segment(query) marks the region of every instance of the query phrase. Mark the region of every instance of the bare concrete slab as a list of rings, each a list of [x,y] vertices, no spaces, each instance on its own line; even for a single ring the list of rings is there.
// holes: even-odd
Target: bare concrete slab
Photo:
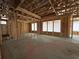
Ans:
[[[63,38],[56,37],[52,37],[43,35],[38,35],[38,37],[31,37],[33,36],[27,37],[27,36],[22,39],[18,40],[8,40],[3,43],[3,50],[2,48],[3,52],[3,59],[79,59],[79,44],[76,44],[69,41],[67,41]]]

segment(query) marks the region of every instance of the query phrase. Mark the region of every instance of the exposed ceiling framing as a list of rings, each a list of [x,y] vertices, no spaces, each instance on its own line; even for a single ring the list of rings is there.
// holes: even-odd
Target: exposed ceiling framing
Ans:
[[[21,7],[36,14],[42,16],[44,16],[52,13],[53,14],[59,15],[63,15],[67,13],[73,13],[71,14],[77,13],[75,10],[79,11],[78,10],[76,7],[78,7],[79,9],[79,0],[27,0],[26,2],[26,0],[19,6]],[[29,7],[30,7],[30,8],[29,9]],[[52,9],[52,10],[51,11],[51,9]]]
[[[57,16],[68,14],[79,15],[79,0],[17,0],[19,1],[13,0],[9,0],[7,1],[11,4],[13,4],[11,5],[15,7],[15,5],[17,5],[16,6],[15,10],[22,12],[20,14],[22,15],[19,15],[25,18],[26,17],[27,18],[28,17],[29,19],[29,15],[32,20],[32,18],[41,19],[41,17],[45,17],[44,16],[52,14],[53,15],[59,15]],[[18,3],[16,4],[14,3]],[[26,14],[26,15],[25,16],[25,14]]]
[[[41,17],[27,10],[20,7],[19,7],[15,10],[18,10],[22,12],[27,14],[28,15],[32,16],[36,18],[41,19]]]

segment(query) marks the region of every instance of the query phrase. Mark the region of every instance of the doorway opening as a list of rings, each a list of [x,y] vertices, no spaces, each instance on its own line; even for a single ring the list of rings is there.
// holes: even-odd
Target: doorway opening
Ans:
[[[70,24],[71,24],[70,29],[70,36],[72,39],[79,40],[79,17],[73,17]]]

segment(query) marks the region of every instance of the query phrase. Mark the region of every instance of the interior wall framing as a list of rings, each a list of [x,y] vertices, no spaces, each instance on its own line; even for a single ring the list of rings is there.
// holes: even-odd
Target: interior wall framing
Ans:
[[[8,35],[9,33],[10,37],[13,37],[15,39],[19,39],[21,36],[22,35],[25,33],[29,32],[29,27],[28,23],[25,22],[27,21],[19,21],[21,20],[18,21],[14,20],[16,21],[12,20],[9,20],[8,23]]]
[[[65,37],[69,37],[70,31],[70,23],[71,15],[67,15],[58,17],[57,16],[49,15],[50,16],[42,17],[44,18],[39,21],[37,21],[35,22],[39,24],[37,26],[38,30],[36,31],[31,31],[29,31],[33,33],[37,33],[49,35],[58,36]],[[61,20],[61,32],[46,32],[42,31],[42,22],[47,21],[53,21],[54,20]],[[31,30],[31,25],[32,21],[30,24],[30,30]]]

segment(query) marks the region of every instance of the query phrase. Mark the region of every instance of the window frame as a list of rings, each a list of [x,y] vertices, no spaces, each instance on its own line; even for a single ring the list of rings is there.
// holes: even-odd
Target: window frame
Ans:
[[[2,25],[6,25],[7,23],[7,21],[3,20],[1,20],[0,23]]]
[[[44,32],[59,32],[57,33],[61,32],[61,20],[49,20],[51,21],[46,21],[42,22],[42,30]],[[55,26],[56,28],[55,21],[60,21],[59,24],[59,30],[57,31],[55,31]],[[43,30],[43,29],[45,25],[43,24],[44,22],[48,23],[46,24],[46,28],[47,30]],[[51,26],[52,24],[52,30],[48,30],[51,28],[48,26],[50,26],[49,22],[52,22]],[[58,23],[57,22],[57,24],[58,24]]]
[[[61,32],[61,20],[54,20],[54,32]],[[57,28],[59,27],[59,30],[58,31],[56,31],[57,29],[56,29],[56,25],[59,25],[59,26],[57,26]],[[59,21],[60,22],[55,24],[55,21]],[[55,30],[56,29],[56,30]]]
[[[44,22],[42,22],[42,30],[43,32],[47,32],[48,28],[48,22],[46,21]],[[46,24],[46,25],[43,24],[47,23]]]
[[[35,22],[36,23],[31,23],[31,31],[37,31],[37,23]]]

